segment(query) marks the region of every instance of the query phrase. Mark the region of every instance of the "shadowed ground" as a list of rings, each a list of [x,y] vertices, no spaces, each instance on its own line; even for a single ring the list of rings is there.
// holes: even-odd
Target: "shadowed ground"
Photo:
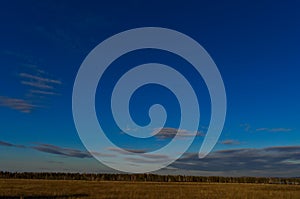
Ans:
[[[50,180],[32,180],[10,179],[0,179],[0,198],[32,198],[30,199],[44,198],[48,199],[53,198],[108,198],[208,198],[212,199],[227,198],[264,198],[279,199],[283,198],[288,199],[300,198],[300,185],[282,185],[260,184],[244,184],[202,183],[181,183],[171,182],[167,183],[149,182],[127,182],[105,181],[92,181]]]

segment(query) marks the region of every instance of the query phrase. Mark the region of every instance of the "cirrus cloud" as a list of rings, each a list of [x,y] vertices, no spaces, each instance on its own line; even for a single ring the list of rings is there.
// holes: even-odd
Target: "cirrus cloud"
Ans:
[[[260,132],[258,131],[269,132],[289,132],[293,130],[290,128],[257,128],[256,131]]]
[[[182,129],[170,128],[157,128],[159,129],[155,129],[151,134],[152,135],[159,139],[171,139],[175,137],[177,135],[179,137],[183,137],[181,138],[187,137],[200,136],[204,136],[206,135],[202,132],[196,131],[198,132],[193,132],[186,130]]]

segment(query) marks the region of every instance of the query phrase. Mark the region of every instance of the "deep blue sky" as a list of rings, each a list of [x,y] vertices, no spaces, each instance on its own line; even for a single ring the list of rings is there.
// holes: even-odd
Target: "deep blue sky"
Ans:
[[[72,115],[72,88],[78,70],[83,60],[94,47],[107,38],[122,31],[134,28],[152,26],[174,29],[192,37],[204,47],[216,63],[222,76],[226,88],[228,104],[226,122],[221,137],[212,154],[206,159],[195,161],[192,155],[185,157],[161,172],[207,175],[274,175],[291,176],[300,174],[300,160],[299,156],[300,146],[299,122],[300,104],[299,84],[300,62],[299,56],[300,48],[300,4],[295,1],[119,1],[108,3],[102,3],[95,1],[12,1],[1,3],[0,10],[0,114],[1,118],[0,129],[0,170],[17,171],[60,171],[105,172],[110,169],[100,165],[87,153],[77,134]],[[162,62],[177,65],[180,61],[166,54],[162,56],[157,52],[144,53],[145,58],[138,54],[123,58],[125,64],[161,58]],[[205,86],[202,87],[203,96],[200,100],[201,110],[201,126],[198,130],[204,133],[210,119],[209,98]],[[189,150],[190,154],[197,153],[203,137],[199,136]],[[203,163],[215,165],[215,160],[225,163],[222,167],[205,167]],[[171,116],[170,120],[176,120],[176,116]],[[261,164],[262,159],[270,161]],[[101,107],[101,99],[96,103]],[[121,144],[127,143],[124,137]],[[136,144],[137,149],[143,145]],[[225,164],[226,160],[233,165]]]

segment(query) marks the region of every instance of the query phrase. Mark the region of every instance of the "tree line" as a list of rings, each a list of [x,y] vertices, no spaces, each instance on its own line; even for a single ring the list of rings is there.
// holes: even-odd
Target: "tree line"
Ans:
[[[269,184],[289,184],[300,185],[300,178],[290,178],[268,177],[234,177],[212,176],[196,176],[174,175],[166,175],[148,174],[150,173],[142,174],[113,174],[105,173],[107,174],[98,173],[100,174],[82,173],[64,173],[42,172],[8,172],[0,171],[0,178],[5,179],[36,179],[59,180],[76,180],[99,181],[134,181],[141,182],[139,181],[156,182],[191,182],[214,183],[246,183]]]

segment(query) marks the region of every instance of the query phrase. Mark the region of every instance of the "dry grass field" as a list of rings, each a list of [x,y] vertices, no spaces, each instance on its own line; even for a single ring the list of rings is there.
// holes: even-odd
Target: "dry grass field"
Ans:
[[[126,182],[100,181],[89,181],[37,180],[4,179],[0,179],[0,198],[29,198],[33,199],[40,198],[58,198],[81,198],[85,199],[110,198],[156,198],[205,198],[214,199],[225,198],[232,199],[236,198],[247,199],[300,199],[300,185],[294,185],[245,184],[199,183],[180,183],[172,182],[168,183],[146,182]]]

